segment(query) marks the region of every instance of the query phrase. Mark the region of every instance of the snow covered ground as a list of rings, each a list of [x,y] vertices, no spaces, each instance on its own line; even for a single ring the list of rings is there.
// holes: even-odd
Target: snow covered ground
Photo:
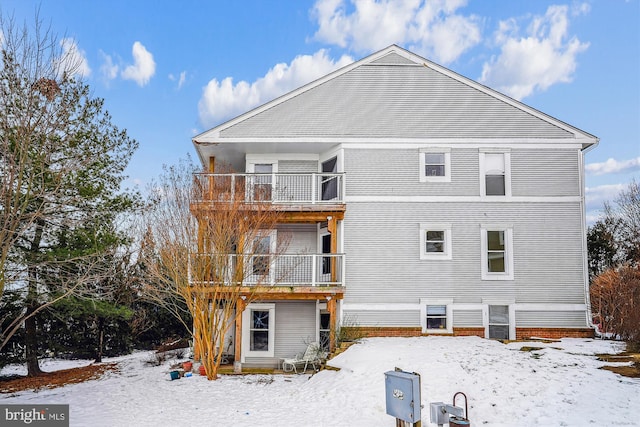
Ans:
[[[396,367],[422,375],[422,426],[429,426],[429,403],[439,401],[450,403],[455,392],[462,391],[469,397],[469,418],[473,426],[640,426],[640,380],[627,378],[599,369],[605,363],[597,361],[594,354],[620,352],[625,345],[610,341],[570,339],[548,344],[522,342],[507,344],[475,337],[422,337],[418,338],[376,338],[364,340],[328,363],[340,371],[325,370],[313,375],[264,375],[224,376],[212,383],[197,375],[171,381],[169,375],[169,362],[162,366],[150,366],[144,362],[153,357],[148,351],[106,360],[120,363],[121,371],[108,373],[101,379],[54,389],[0,396],[1,404],[70,404],[71,426],[391,426],[395,426],[395,419],[385,413],[385,373]],[[42,364],[45,371],[70,367],[68,362],[58,364],[52,361]],[[1,373],[20,372],[21,367],[6,367]],[[535,351],[519,351],[522,346],[545,347]],[[457,403],[463,407],[463,399],[459,397]]]

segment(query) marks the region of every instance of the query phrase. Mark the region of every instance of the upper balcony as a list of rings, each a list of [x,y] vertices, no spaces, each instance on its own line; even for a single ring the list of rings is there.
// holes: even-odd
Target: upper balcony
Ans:
[[[220,174],[200,173],[194,175],[195,183],[195,190],[192,201],[193,208],[207,209],[220,203],[242,202],[249,210],[251,204],[270,204],[273,208],[283,212],[298,213],[310,212],[325,213],[331,212],[341,214],[345,212],[344,193],[344,174],[340,173],[226,173]]]

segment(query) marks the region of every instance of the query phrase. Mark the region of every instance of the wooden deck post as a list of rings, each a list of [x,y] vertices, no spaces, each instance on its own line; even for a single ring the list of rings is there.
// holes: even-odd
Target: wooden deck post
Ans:
[[[336,297],[328,297],[327,304],[327,310],[329,313],[329,318],[330,322],[329,329],[329,351],[332,352],[336,349],[336,331],[337,327],[336,306]]]
[[[234,362],[241,362],[242,336],[242,314],[246,307],[245,299],[239,298],[236,304],[235,317],[235,321],[234,356]]]
[[[328,222],[327,229],[330,234],[330,254],[336,254],[338,249],[337,220],[336,216],[334,215],[328,218]],[[336,266],[337,264],[337,260],[335,257],[331,257],[330,261],[331,267],[331,282],[336,284],[337,280],[337,270]]]

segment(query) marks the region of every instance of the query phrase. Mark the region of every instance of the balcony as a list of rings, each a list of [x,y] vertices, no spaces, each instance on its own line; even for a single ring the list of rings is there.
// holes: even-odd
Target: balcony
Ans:
[[[219,174],[202,173],[194,175],[195,183],[195,189],[192,200],[193,205],[200,207],[218,203],[240,202],[248,204],[267,203],[282,211],[289,211],[344,212],[344,174],[338,173],[303,173],[241,174]]]
[[[344,284],[344,254],[281,254],[275,255],[267,254],[263,255],[255,254],[250,255],[234,254],[191,254],[190,279],[191,284],[205,287],[223,284],[233,285],[233,280],[238,280],[239,284],[246,288],[259,287],[263,293],[270,293],[269,289],[264,288],[271,288],[273,293],[281,292],[283,288],[292,293],[301,292],[310,294],[327,292],[328,287],[334,292],[342,293]],[[201,271],[200,275],[194,272]]]

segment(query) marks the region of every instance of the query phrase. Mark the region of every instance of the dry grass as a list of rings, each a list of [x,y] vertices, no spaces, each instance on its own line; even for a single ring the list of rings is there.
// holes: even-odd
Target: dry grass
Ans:
[[[606,365],[600,368],[606,370],[607,370],[626,377],[636,378],[640,378],[640,353],[628,352],[623,352],[615,355],[607,354],[601,354],[597,355],[599,360],[609,363],[632,363],[629,365],[620,366],[612,365]]]
[[[64,386],[68,384],[74,384],[100,378],[106,372],[119,370],[116,363],[105,363],[103,364],[94,364],[83,367],[74,368],[50,372],[46,372],[41,375],[33,377],[22,376],[0,377],[0,393],[13,393],[28,390],[39,390],[45,388],[51,389]]]

